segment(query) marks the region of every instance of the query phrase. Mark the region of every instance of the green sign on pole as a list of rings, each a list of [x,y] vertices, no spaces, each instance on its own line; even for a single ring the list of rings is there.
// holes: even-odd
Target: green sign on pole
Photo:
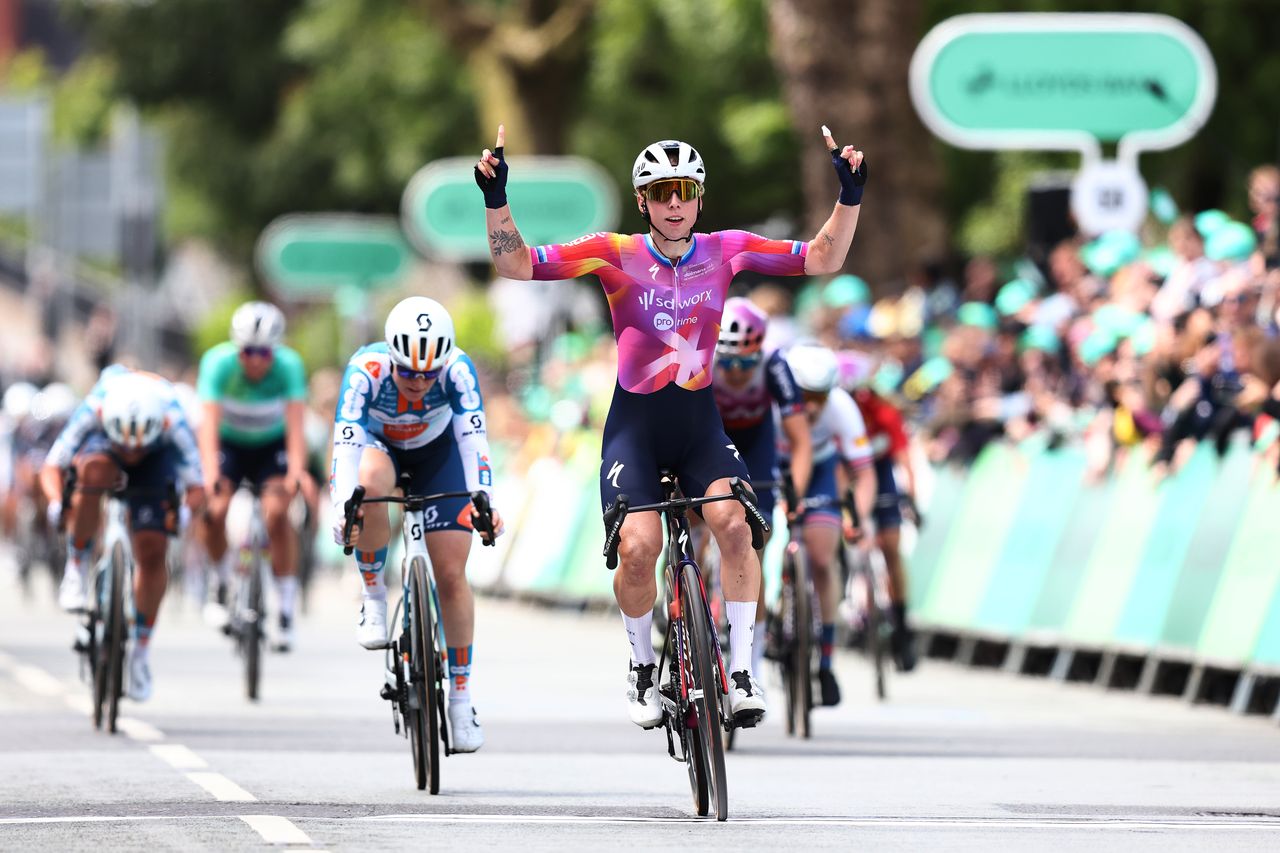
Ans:
[[[510,169],[506,192],[520,232],[528,245],[567,241],[583,235],[616,227],[619,203],[613,183],[601,167],[591,161],[574,157],[510,156],[506,158]],[[417,248],[427,256],[452,261],[488,260],[489,254],[483,198],[473,179],[473,159],[449,158],[426,165],[412,178],[402,198],[402,224]]]
[[[368,288],[394,283],[408,271],[412,254],[396,220],[392,217],[345,214],[297,214],[278,218],[264,230],[256,246],[256,263],[262,277],[283,292],[293,296],[329,296],[342,287]]]
[[[1170,148],[1190,138],[1208,120],[1216,95],[1216,72],[1212,57],[1200,36],[1180,21],[1167,16],[1142,14],[1008,14],[960,15],[940,23],[922,40],[911,61],[910,78],[911,97],[926,126],[946,141],[965,148],[1080,150],[1096,158],[1100,142],[1121,141],[1121,161],[1138,151]]]

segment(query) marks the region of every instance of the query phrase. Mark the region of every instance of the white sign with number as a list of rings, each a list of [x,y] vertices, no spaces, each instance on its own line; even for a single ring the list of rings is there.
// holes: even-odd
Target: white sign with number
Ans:
[[[1085,165],[1076,176],[1072,184],[1070,203],[1071,210],[1081,231],[1090,236],[1116,230],[1136,232],[1145,220],[1148,207],[1148,187],[1135,167],[1116,161],[1096,161]]]

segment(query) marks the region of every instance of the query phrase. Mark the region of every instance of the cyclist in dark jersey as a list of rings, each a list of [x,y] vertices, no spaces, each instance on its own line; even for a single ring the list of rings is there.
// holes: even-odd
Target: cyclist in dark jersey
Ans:
[[[728,494],[730,477],[749,477],[738,451],[726,436],[709,387],[721,316],[730,281],[742,269],[772,275],[826,274],[842,267],[856,228],[866,172],[862,151],[838,147],[824,127],[825,141],[840,182],[840,198],[828,220],[810,243],[768,239],[742,231],[693,233],[702,209],[705,166],[696,149],[684,142],[665,140],[644,148],[632,168],[637,207],[649,229],[643,234],[598,233],[561,245],[527,247],[513,221],[505,193],[504,129],[499,127],[496,149],[483,151],[474,173],[486,200],[486,228],[497,273],[514,280],[557,280],[593,273],[599,277],[608,298],[619,352],[618,382],[604,430],[600,487],[603,506],[624,492],[637,503],[660,500],[658,469],[674,468],[686,495]],[[761,573],[742,508],[723,502],[706,506],[701,512],[719,547],[730,634],[730,707],[738,720],[758,720],[766,712],[765,698],[751,671],[753,633]],[[654,568],[664,540],[659,520],[654,514],[633,514],[626,518],[620,537],[620,568],[613,583],[633,652],[628,678],[631,719],[647,729],[660,724],[662,712],[653,678],[656,663],[651,638],[652,606],[657,595]]]
[[[801,393],[781,352],[764,353],[763,345],[768,319],[765,313],[745,298],[735,297],[726,301],[721,325],[712,389],[728,437],[742,456],[756,490],[758,505],[767,519],[773,517],[775,489],[760,489],[758,483],[775,480],[779,477],[774,419],[776,407],[780,427],[790,447],[796,493],[802,495],[807,492],[812,464],[812,449],[809,426]],[[765,595],[762,582],[757,607],[753,647],[753,672],[759,672],[763,660],[764,644]]]

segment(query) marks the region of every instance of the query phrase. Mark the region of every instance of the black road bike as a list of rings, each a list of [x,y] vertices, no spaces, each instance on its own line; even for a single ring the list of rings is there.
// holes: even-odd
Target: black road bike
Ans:
[[[662,514],[666,537],[664,580],[667,626],[655,678],[664,713],[661,727],[665,730],[669,756],[685,764],[697,815],[706,816],[714,809],[717,821],[728,819],[727,778],[722,730],[754,727],[762,717],[757,712],[735,719],[729,711],[729,680],[708,601],[706,585],[694,558],[687,514],[689,510],[715,501],[736,500],[742,504],[752,533],[753,548],[760,549],[770,526],[760,513],[746,484],[733,477],[729,494],[697,498],[681,497],[675,475],[665,470],[659,473],[664,501],[632,507],[624,493],[603,514],[607,533],[604,553],[609,570],[615,570],[621,529],[628,513],[652,511]]]

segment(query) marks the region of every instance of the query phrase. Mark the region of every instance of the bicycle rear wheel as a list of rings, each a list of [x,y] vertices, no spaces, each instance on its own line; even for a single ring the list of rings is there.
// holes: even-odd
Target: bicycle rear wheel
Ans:
[[[431,594],[425,563],[421,557],[414,557],[409,565],[410,625],[410,676],[411,704],[416,704],[413,721],[409,728],[414,758],[416,782],[419,790],[427,789],[431,794],[438,794],[440,785],[440,726],[439,705],[440,691],[438,658],[435,643],[435,630],[429,598]]]
[[[681,610],[688,637],[694,685],[690,695],[696,718],[696,737],[705,761],[710,799],[714,804],[715,816],[718,821],[725,821],[728,815],[727,792],[727,776],[721,731],[722,723],[720,702],[724,689],[712,647],[714,636],[710,627],[708,606],[696,570],[687,566],[680,574],[682,606]]]
[[[107,728],[110,733],[116,733],[119,704],[123,691],[125,645],[126,635],[124,608],[124,590],[125,558],[123,545],[117,541],[111,553],[110,597],[104,647],[106,675],[105,679]]]
[[[813,629],[812,598],[807,563],[801,550],[788,553],[790,564],[792,583],[791,599],[794,612],[793,625],[794,634],[789,651],[789,677],[787,681],[790,717],[788,724],[788,732],[807,739],[811,736],[810,716],[812,708],[812,679]]]
[[[247,585],[245,600],[245,608],[242,614],[243,621],[240,627],[240,639],[245,668],[245,686],[247,698],[255,702],[259,697],[263,635],[263,624],[264,612],[261,555],[255,548],[248,575],[244,580]]]
[[[876,694],[878,699],[882,701],[886,699],[886,652],[887,638],[886,633],[887,621],[879,603],[876,572],[870,554],[864,554],[861,558],[867,590],[867,600],[866,641],[868,645],[867,651],[874,664]]]

